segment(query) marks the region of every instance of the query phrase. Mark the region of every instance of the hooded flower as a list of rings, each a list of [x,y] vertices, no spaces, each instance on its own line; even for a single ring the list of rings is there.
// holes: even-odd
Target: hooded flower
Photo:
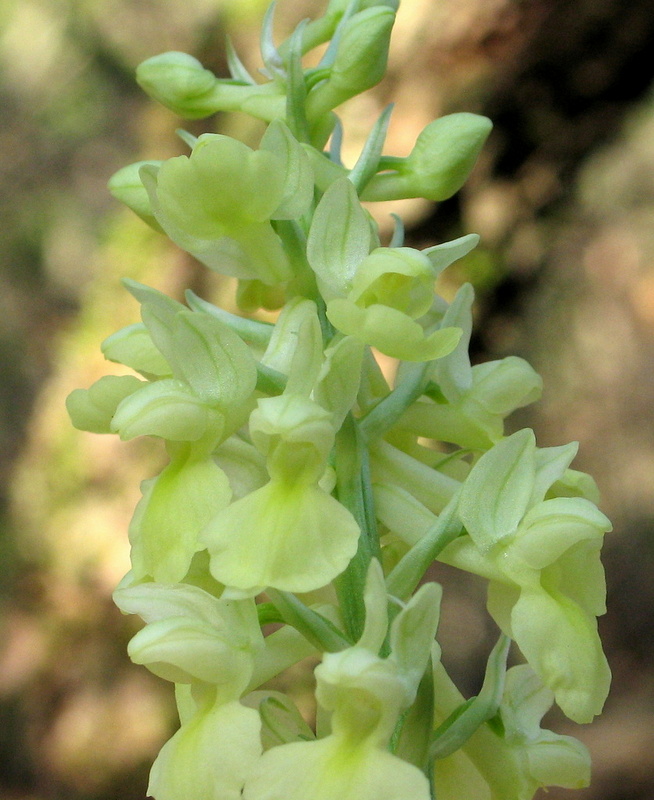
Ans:
[[[253,601],[217,598],[197,587],[183,584],[169,585],[146,583],[119,587],[114,594],[115,603],[125,612],[139,613],[147,624],[130,642],[128,650],[133,661],[144,665],[159,676],[177,683],[177,697],[181,727],[163,747],[152,766],[147,794],[158,800],[239,800],[244,782],[261,754],[260,728],[261,724],[257,711],[240,705],[239,699],[252,676],[255,654],[264,646]]]
[[[138,577],[149,576],[162,583],[182,580],[199,545],[198,534],[216,513],[230,502],[231,490],[227,476],[213,460],[214,449],[245,421],[256,382],[256,363],[247,345],[225,324],[208,314],[191,311],[155,290],[130,281],[129,288],[142,304],[143,323],[120,331],[107,339],[103,348],[107,358],[128,365],[149,379],[144,381],[132,376],[104,377],[88,390],[76,390],[66,401],[75,426],[97,432],[117,432],[125,441],[145,434],[165,440],[170,462],[157,477],[143,482],[142,495],[130,526],[133,570]]]
[[[445,356],[454,349],[460,336],[460,329],[448,328],[426,332],[416,320],[426,314],[432,306],[435,270],[427,254],[409,248],[377,248],[358,265],[348,297],[331,299],[327,305],[327,315],[331,323],[344,334],[354,336],[392,357],[412,361],[427,361]]]
[[[322,739],[284,744],[267,750],[245,783],[244,800],[420,800],[429,800],[429,782],[418,768],[389,752],[387,746],[401,712],[413,702],[419,680],[426,666],[438,621],[440,592],[434,584],[426,584],[396,618],[391,629],[391,656],[381,659],[376,653],[385,638],[388,623],[386,594],[383,575],[378,562],[372,561],[365,590],[366,622],[361,639],[356,645],[337,653],[327,653],[315,671],[317,683],[316,697],[321,707],[331,714],[331,732]]]
[[[589,500],[579,497],[545,497],[551,486],[562,477],[576,450],[575,446],[536,449],[533,433],[525,429],[503,440],[480,458],[463,485],[458,512],[468,534],[453,541],[438,558],[489,578],[488,609],[505,633],[516,641],[536,674],[553,691],[556,701],[567,716],[578,722],[587,722],[600,712],[609,689],[610,673],[597,632],[596,616],[605,612],[605,579],[599,556],[604,533],[612,529],[609,520]]]
[[[240,279],[258,280],[267,285],[275,285],[292,278],[292,267],[281,240],[271,225],[271,220],[293,219],[302,215],[308,208],[313,196],[313,179],[307,156],[283,122],[273,122],[262,140],[260,149],[255,151],[239,141],[220,134],[204,134],[197,141],[190,156],[177,156],[157,165],[147,165],[141,168],[140,176],[149,197],[151,212],[158,224],[174,242],[211,268]]]
[[[320,486],[335,433],[331,414],[313,401],[299,395],[285,395],[261,399],[250,418],[250,431],[254,443],[265,456],[270,480],[266,485],[233,503],[218,513],[206,528],[202,538],[211,555],[211,571],[216,579],[227,585],[249,593],[256,593],[266,586],[294,592],[306,592],[324,586],[343,571],[356,551],[359,528],[351,513]]]

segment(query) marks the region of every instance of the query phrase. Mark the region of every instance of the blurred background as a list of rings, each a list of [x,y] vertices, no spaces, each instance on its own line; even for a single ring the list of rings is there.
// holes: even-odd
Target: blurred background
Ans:
[[[152,758],[175,727],[170,687],[127,661],[124,648],[138,625],[115,610],[110,593],[128,567],[127,528],[141,479],[155,472],[160,453],[147,442],[125,443],[72,431],[64,410],[64,396],[111,370],[100,357],[99,341],[119,327],[137,320],[138,308],[118,283],[126,275],[177,295],[188,285],[208,296],[230,291],[110,198],[105,183],[114,171],[135,159],[168,157],[185,151],[174,132],[181,120],[147,99],[134,82],[134,69],[143,58],[171,49],[190,52],[225,77],[225,35],[230,35],[248,68],[258,69],[257,30],[266,2],[246,0],[1,0],[0,17],[0,797],[9,800],[143,800]],[[478,291],[475,361],[515,354],[527,357],[546,380],[543,399],[511,423],[534,426],[541,446],[580,441],[576,467],[593,473],[602,491],[602,508],[616,524],[605,545],[610,607],[600,626],[615,678],[605,714],[591,726],[573,727],[553,715],[552,725],[585,741],[595,759],[593,785],[580,792],[551,791],[548,797],[587,800],[654,800],[654,386],[654,6],[647,0],[402,0],[386,80],[345,109],[345,158],[352,160],[376,116],[388,102],[396,102],[386,153],[405,155],[426,123],[447,112],[466,110],[490,115],[496,127],[471,179],[459,196],[438,206],[412,202],[380,209],[380,222],[387,231],[390,210],[406,218],[409,245],[423,247],[472,230],[481,234],[481,247],[448,274],[445,294],[470,279]],[[463,688],[472,692],[492,639],[477,583],[464,581],[454,586],[441,629],[447,662]],[[255,144],[261,128],[235,115],[183,126],[192,131],[221,130]],[[323,6],[315,0],[279,0],[276,21],[280,37]]]

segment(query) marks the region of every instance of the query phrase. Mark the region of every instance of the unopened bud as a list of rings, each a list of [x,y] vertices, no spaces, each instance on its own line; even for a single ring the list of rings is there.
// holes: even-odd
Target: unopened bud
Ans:
[[[318,84],[307,100],[307,114],[310,119],[316,119],[352,97],[376,85],[383,77],[386,69],[390,36],[395,17],[393,9],[385,5],[376,5],[354,14],[347,23],[338,47],[329,77],[325,82]]]
[[[488,118],[476,114],[461,112],[442,117],[429,124],[420,134],[412,152],[405,160],[398,163],[397,170],[376,175],[369,183],[362,196],[364,200],[384,200],[420,197],[433,201],[441,201],[450,197],[458,191],[467,179],[490,132],[492,124]]]
[[[219,79],[210,71],[204,68],[198,60],[188,54],[172,51],[149,58],[138,66],[136,74],[137,82],[149,95],[174,112],[187,119],[197,119],[206,117],[218,111],[231,111],[244,110],[256,117],[269,121],[283,114],[285,100],[274,83],[253,86]]]
[[[187,54],[173,51],[161,54],[148,59],[139,65],[136,74],[138,83],[149,95],[180,115],[189,118],[200,118],[215,112],[214,90],[219,80],[195,58]]]

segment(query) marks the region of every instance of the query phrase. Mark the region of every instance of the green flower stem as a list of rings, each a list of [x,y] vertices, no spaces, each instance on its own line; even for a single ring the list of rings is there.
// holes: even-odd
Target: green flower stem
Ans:
[[[442,512],[434,524],[417,543],[402,558],[387,577],[386,585],[389,594],[405,602],[409,599],[429,567],[446,545],[455,539],[461,533],[462,525],[456,513],[459,495],[455,495]],[[395,615],[399,609],[392,602],[389,606],[389,615]]]
[[[320,651],[331,652],[337,652],[351,646],[352,642],[348,639],[326,618],[303,603],[293,594],[269,588],[266,592],[279,613],[283,621],[297,630],[314,646]]]
[[[460,488],[462,484],[454,478],[439,471],[393,446],[384,440],[380,440],[371,445],[371,456],[373,460],[375,482],[394,484],[406,490],[431,511],[438,514],[445,508]]]
[[[370,441],[380,438],[399,420],[407,409],[419,398],[423,395],[429,381],[428,378],[431,362],[426,362],[419,364],[413,365],[408,369],[401,383],[397,386],[359,421],[359,426],[362,434]]]
[[[355,187],[360,196],[370,180],[377,172],[379,168],[379,162],[387,133],[393,106],[389,105],[384,110],[376,122],[355,165],[349,174],[349,178]]]
[[[209,314],[227,325],[239,335],[243,340],[249,344],[265,348],[268,344],[272,335],[274,328],[273,324],[251,319],[233,314],[201,298],[191,290],[187,290],[185,296],[188,306],[193,310]]]
[[[434,687],[432,658],[430,656],[427,666],[419,684],[415,700],[411,707],[400,717],[390,742],[390,751],[424,771],[429,763],[429,747],[433,732],[434,698]]]
[[[337,478],[337,499],[352,513],[361,530],[357,552],[346,569],[335,581],[345,629],[355,642],[360,638],[365,620],[364,591],[369,564],[373,557],[380,559],[380,544],[374,509],[367,447],[353,416],[349,413],[336,437],[335,448],[335,466]]]
[[[283,627],[267,636],[265,640],[265,648],[256,655],[253,674],[246,691],[250,692],[275,677],[289,667],[305,658],[316,653],[316,648],[295,628],[285,624]]]
[[[482,724],[496,715],[502,699],[507,658],[511,640],[502,634],[493,649],[488,660],[483,684],[479,694],[454,711],[439,727],[434,733],[432,743],[429,749],[429,759],[432,764],[437,759],[445,758],[461,748]]]

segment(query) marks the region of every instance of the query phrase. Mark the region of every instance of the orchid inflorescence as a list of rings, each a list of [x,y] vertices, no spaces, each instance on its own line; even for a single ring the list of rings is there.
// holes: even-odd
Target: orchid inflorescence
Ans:
[[[597,632],[596,617],[604,612],[605,586],[599,552],[610,523],[598,509],[593,479],[570,467],[577,445],[539,448],[529,428],[505,436],[504,418],[540,397],[541,379],[525,361],[514,356],[471,366],[468,351],[472,322],[473,287],[463,284],[450,304],[433,292],[438,274],[476,247],[474,233],[421,250],[404,246],[401,221],[386,245],[365,203],[419,197],[438,202],[455,194],[469,174],[492,126],[484,116],[454,112],[427,125],[407,158],[383,155],[391,108],[381,113],[351,170],[340,161],[341,124],[333,109],[376,84],[384,74],[397,1],[331,0],[323,17],[301,23],[287,40],[275,46],[271,8],[262,32],[263,81],[253,79],[229,45],[230,79],[218,79],[191,56],[175,52],[152,57],[138,67],[137,80],[150,95],[181,116],[195,120],[220,111],[243,111],[267,124],[257,150],[225,135],[180,133],[191,153],[161,161],[138,162],[119,171],[110,181],[111,193],[208,268],[237,280],[236,301],[243,312],[280,309],[275,324],[231,313],[188,291],[185,305],[131,279],[124,284],[141,306],[141,321],[113,333],[101,346],[106,359],[130,367],[134,374],[104,377],[67,398],[74,426],[95,433],[116,433],[126,441],[143,435],[163,439],[169,460],[158,476],[146,480],[129,529],[132,567],[113,595],[121,611],[139,614],[146,624],[129,643],[129,656],[175,686],[180,726],[153,763],[148,792],[157,800],[452,800],[527,800],[541,786],[581,787],[589,783],[590,757],[580,741],[542,729],[539,723],[554,701],[571,720],[588,723],[602,708],[611,678]],[[437,637],[442,588],[422,578],[435,559],[488,580],[488,611],[500,630],[479,694],[466,701],[442,665]],[[289,696],[268,687],[270,680],[307,657],[315,658],[316,725],[307,724]],[[399,361],[394,380],[385,377],[374,352]],[[328,43],[316,67],[303,67],[304,53]],[[511,640],[519,663],[506,669]]]

